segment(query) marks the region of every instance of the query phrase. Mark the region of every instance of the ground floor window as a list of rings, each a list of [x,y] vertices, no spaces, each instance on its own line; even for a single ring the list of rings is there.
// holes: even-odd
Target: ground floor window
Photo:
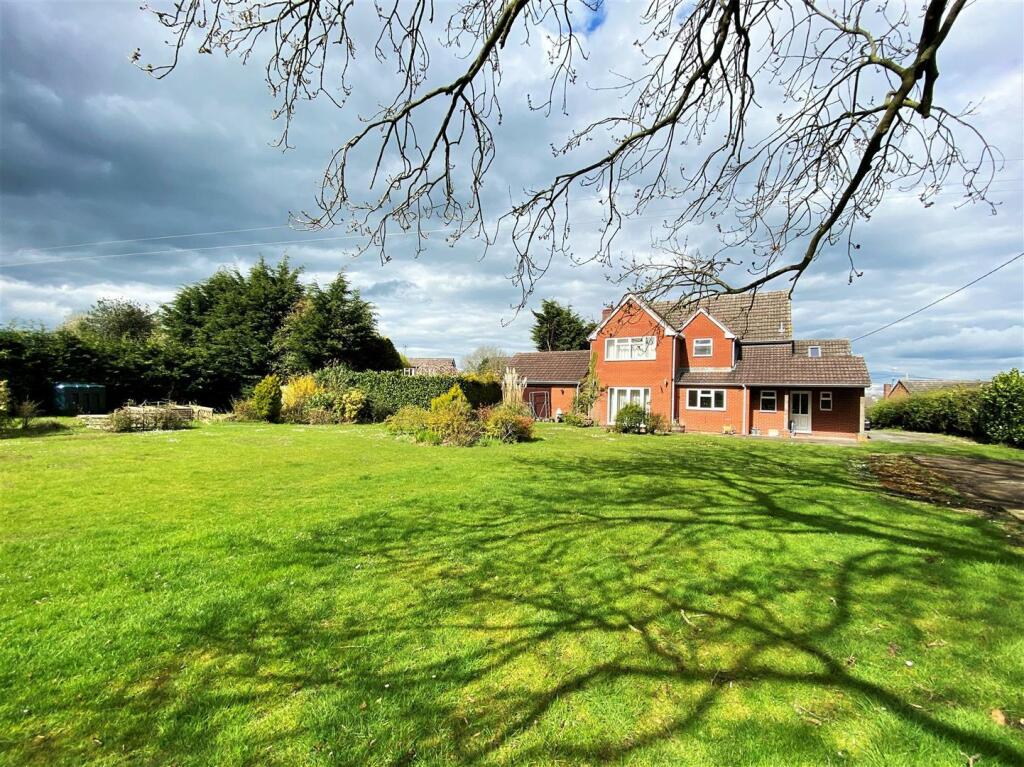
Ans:
[[[760,403],[759,408],[761,412],[769,412],[773,413],[777,411],[777,399],[776,390],[762,390],[760,393]]]
[[[823,411],[832,411],[832,391],[820,391],[820,409]]]
[[[628,404],[640,404],[646,411],[650,411],[650,388],[634,387],[610,387],[608,391],[608,422],[613,424],[620,409]]]
[[[712,410],[725,410],[726,394],[725,389],[689,389],[687,397],[687,409]]]

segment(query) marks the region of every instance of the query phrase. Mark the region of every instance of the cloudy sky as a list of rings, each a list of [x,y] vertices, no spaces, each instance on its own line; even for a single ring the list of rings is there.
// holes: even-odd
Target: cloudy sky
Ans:
[[[257,59],[244,66],[236,59],[187,53],[173,76],[157,82],[130,64],[129,53],[139,46],[146,60],[163,61],[161,28],[133,2],[48,2],[44,0],[0,0],[0,322],[57,324],[101,297],[126,297],[157,307],[183,284],[204,278],[221,266],[247,267],[261,254],[272,261],[285,254],[311,278],[325,283],[342,267],[378,308],[382,330],[407,354],[463,356],[479,344],[495,344],[511,351],[529,349],[530,318],[513,310],[520,293],[507,277],[514,264],[500,240],[487,256],[473,239],[451,247],[438,238],[417,259],[409,242],[395,240],[384,266],[372,256],[355,257],[356,243],[341,229],[309,234],[288,229],[289,212],[309,208],[329,153],[351,134],[375,95],[369,84],[388,81],[371,54],[362,50],[352,74],[358,96],[344,111],[322,103],[300,105],[287,154],[271,146],[280,128]],[[952,187],[927,209],[909,193],[896,192],[860,231],[859,278],[848,285],[846,251],[827,252],[797,287],[794,304],[796,332],[803,337],[857,337],[947,293],[1024,250],[1024,83],[1022,52],[1024,2],[993,0],[968,8],[943,51],[938,95],[952,109],[978,104],[976,124],[1007,158],[993,189],[1000,212],[959,204],[959,193]],[[1021,363],[1024,337],[1024,261],[1019,261],[933,309],[855,344],[878,382],[906,374],[922,377],[984,376]],[[524,108],[526,95],[544,86],[543,47],[510,52],[501,93],[507,118],[498,134],[500,153],[487,187],[497,197],[547,180],[551,147],[592,110],[616,107],[597,90],[571,102],[568,117],[545,118]],[[581,82],[605,84],[635,38],[638,3],[614,0],[586,19],[589,60],[581,65]],[[592,317],[623,291],[599,267],[555,263],[530,303],[553,297]],[[648,248],[652,221],[639,221],[619,240],[624,254]],[[573,251],[585,256],[595,237],[584,221],[574,229]]]

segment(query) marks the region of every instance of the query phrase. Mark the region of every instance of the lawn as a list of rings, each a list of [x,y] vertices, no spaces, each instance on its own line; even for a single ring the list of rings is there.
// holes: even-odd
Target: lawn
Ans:
[[[178,433],[114,434],[78,432],[0,441],[0,758],[3,764],[317,765],[596,764],[665,765],[965,765],[972,756],[980,767],[1024,762],[1024,610],[1024,553],[1007,527],[976,515],[884,494],[863,467],[867,452],[908,450],[902,446],[837,447],[697,436],[631,437],[546,425],[533,443],[463,449],[422,446],[392,439],[378,427],[316,427],[221,424]],[[1021,460],[1021,452],[964,444],[948,450]]]

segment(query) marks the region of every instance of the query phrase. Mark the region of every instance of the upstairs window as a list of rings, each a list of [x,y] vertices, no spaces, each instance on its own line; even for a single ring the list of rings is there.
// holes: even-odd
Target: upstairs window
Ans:
[[[773,413],[777,411],[777,397],[776,390],[762,390],[760,393],[760,411]]]
[[[808,346],[808,356],[811,358],[821,358],[821,346]]]
[[[700,338],[698,339],[694,339],[693,346],[693,357],[711,357],[713,353],[713,339],[709,338]]]
[[[648,360],[654,360],[656,356],[656,337],[652,336],[642,337],[610,338],[606,340],[605,349],[605,361]]]
[[[725,410],[725,389],[688,389],[687,409],[698,410]]]

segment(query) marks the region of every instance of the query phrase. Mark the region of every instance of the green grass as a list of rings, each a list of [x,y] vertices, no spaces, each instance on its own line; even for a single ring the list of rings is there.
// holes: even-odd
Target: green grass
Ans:
[[[348,765],[567,764],[692,765],[961,765],[978,753],[981,767],[1024,763],[1024,730],[993,722],[992,709],[1024,718],[1024,555],[1000,525],[970,514],[884,495],[861,467],[867,450],[904,451],[900,446],[837,447],[697,436],[629,437],[549,425],[534,443],[466,449],[426,447],[392,439],[378,427],[313,427],[221,424],[182,432],[121,435],[85,432],[0,441],[0,764]],[[1019,451],[957,443],[948,451],[1020,459]]]

